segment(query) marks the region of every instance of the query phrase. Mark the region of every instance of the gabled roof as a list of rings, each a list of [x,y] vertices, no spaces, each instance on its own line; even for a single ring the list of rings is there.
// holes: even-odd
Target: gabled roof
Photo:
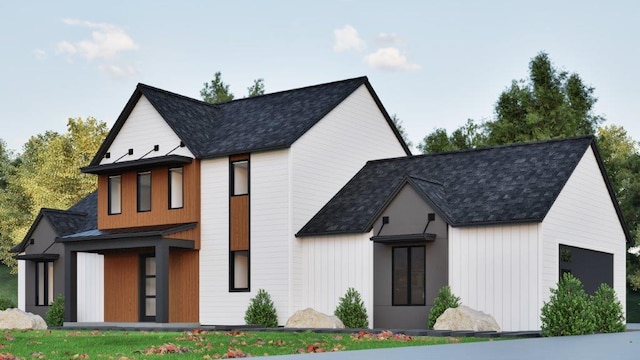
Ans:
[[[403,184],[409,183],[427,200],[435,207],[437,212],[452,226],[523,222],[541,222],[544,218],[587,149],[593,147],[615,207],[627,236],[628,232],[609,182],[603,169],[593,137],[585,137],[520,144],[455,152],[370,161],[300,230],[297,236],[308,236],[347,233],[362,233],[370,231],[374,222]]]
[[[209,158],[241,153],[271,150],[289,147],[301,136],[357,89],[362,85],[366,86],[408,155],[410,152],[378,98],[366,77],[360,77],[345,80],[247,98],[216,104],[211,104],[146,85],[139,84],[109,134],[89,166],[98,165],[112,143],[141,96],[144,95],[196,158]]]
[[[71,234],[92,229],[97,227],[97,191],[94,191],[67,210],[63,210],[46,208],[41,209],[23,240],[17,245],[10,249],[11,252],[21,253],[25,250],[35,230],[42,219],[45,218],[49,221],[57,237],[65,236]],[[54,239],[51,239],[52,244]]]

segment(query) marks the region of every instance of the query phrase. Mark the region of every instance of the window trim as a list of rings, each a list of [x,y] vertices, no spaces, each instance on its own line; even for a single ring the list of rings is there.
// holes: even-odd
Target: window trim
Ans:
[[[156,271],[155,275],[148,275],[146,272],[146,260],[150,258],[155,258],[155,253],[143,253],[139,255],[139,282],[138,286],[139,296],[138,304],[139,308],[139,321],[144,322],[155,322],[157,315],[151,316],[146,315],[146,298],[153,298],[157,300],[157,282],[156,285],[156,295],[152,296],[148,296],[146,293],[146,278],[153,278],[157,279],[157,274],[158,270],[156,261]]]
[[[152,173],[149,169],[149,171],[141,171],[137,172],[136,183],[137,181],[136,188],[137,212],[150,212],[152,208]],[[145,175],[149,176],[149,210],[141,210],[141,184],[140,180],[141,176],[146,176]]]
[[[229,292],[249,292],[251,285],[251,271],[250,250],[237,250],[235,251],[229,251]],[[235,287],[235,253],[246,252],[247,256],[247,286],[244,288]]]
[[[168,210],[184,209],[184,167],[180,166],[181,167],[172,167],[168,168]],[[172,190],[173,186],[172,175],[177,169],[180,169],[181,181],[181,206],[177,207],[172,206],[172,202],[173,194]]]
[[[392,247],[391,278],[391,298],[392,306],[426,306],[426,300],[426,247],[422,245],[418,246],[396,246]],[[395,278],[394,274],[395,270],[395,253],[396,249],[407,249],[407,281],[407,304],[397,304],[394,296],[395,282]],[[412,285],[411,259],[412,249],[420,249],[423,256],[423,267],[424,279],[423,290],[425,293],[422,303],[412,303]]]
[[[107,183],[108,190],[107,199],[108,204],[106,205],[108,206],[107,213],[109,215],[118,215],[122,213],[122,177],[121,173],[116,175],[109,175],[107,179],[108,185]],[[113,178],[119,178],[120,180],[120,190],[118,194],[118,196],[120,199],[120,211],[118,212],[113,212],[112,209],[112,194],[113,192],[111,179]]]
[[[247,196],[251,193],[250,184],[250,162],[248,156],[246,159],[236,160],[230,161],[230,166],[229,177],[230,185],[229,187],[230,197],[239,196]],[[247,189],[246,193],[235,194],[235,164],[239,163],[247,163]]]
[[[53,274],[51,275],[48,273],[53,273],[54,268],[53,265],[53,261],[35,261],[35,306],[50,306],[52,303],[55,296],[54,292],[53,285],[49,280],[50,275],[54,281]],[[44,295],[44,299],[40,299],[39,293],[40,283],[39,279],[40,277],[39,268],[40,264],[43,264],[43,268],[44,274],[43,273],[44,287],[43,291]]]
[[[251,203],[250,199],[251,187],[251,169],[250,154],[245,154],[243,155],[229,156],[229,225],[228,223],[229,229],[228,250],[229,248],[228,284],[229,292],[251,292],[251,287],[251,226],[250,211]],[[232,210],[231,205],[233,197],[247,197],[247,224],[248,228],[247,241],[247,250],[231,250],[231,244],[232,234],[231,229],[232,225],[231,214]],[[235,288],[235,267],[234,256],[236,252],[246,252],[247,254],[247,288]],[[247,193],[235,195],[235,167],[233,166],[237,163],[247,163]]]

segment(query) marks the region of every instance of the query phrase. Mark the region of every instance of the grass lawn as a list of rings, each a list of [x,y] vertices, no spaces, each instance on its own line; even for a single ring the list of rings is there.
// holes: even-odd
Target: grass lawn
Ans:
[[[0,263],[0,296],[7,298],[13,301],[13,303],[17,305],[17,274],[11,274],[9,267],[5,266],[6,265]]]
[[[356,334],[321,334],[309,332],[299,333],[269,332],[213,332],[199,331],[179,333],[175,332],[142,332],[49,330],[43,331],[21,330],[6,330],[0,337],[0,359],[132,359],[153,358],[155,354],[163,354],[171,358],[178,357],[182,359],[210,359],[337,351],[395,347],[431,345],[492,340],[475,338],[413,337],[385,332],[378,334],[363,332]]]

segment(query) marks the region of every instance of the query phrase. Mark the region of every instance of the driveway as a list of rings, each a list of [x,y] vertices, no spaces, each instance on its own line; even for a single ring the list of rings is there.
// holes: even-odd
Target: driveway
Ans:
[[[610,359],[622,360],[629,359],[640,360],[640,331],[635,327],[630,327],[630,331],[623,333],[560,337],[493,341],[478,343],[450,344],[445,345],[421,346],[387,349],[348,351],[343,352],[279,356],[272,357],[268,359],[347,360],[363,359],[372,360],[415,359],[463,359],[486,360],[511,359],[536,360],[559,359],[567,360]]]

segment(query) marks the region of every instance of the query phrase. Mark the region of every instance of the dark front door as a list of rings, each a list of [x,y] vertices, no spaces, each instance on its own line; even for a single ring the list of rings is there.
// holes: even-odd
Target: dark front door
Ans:
[[[140,322],[155,322],[156,318],[156,257],[152,254],[150,255],[141,255],[140,260],[140,287],[139,306]]]

